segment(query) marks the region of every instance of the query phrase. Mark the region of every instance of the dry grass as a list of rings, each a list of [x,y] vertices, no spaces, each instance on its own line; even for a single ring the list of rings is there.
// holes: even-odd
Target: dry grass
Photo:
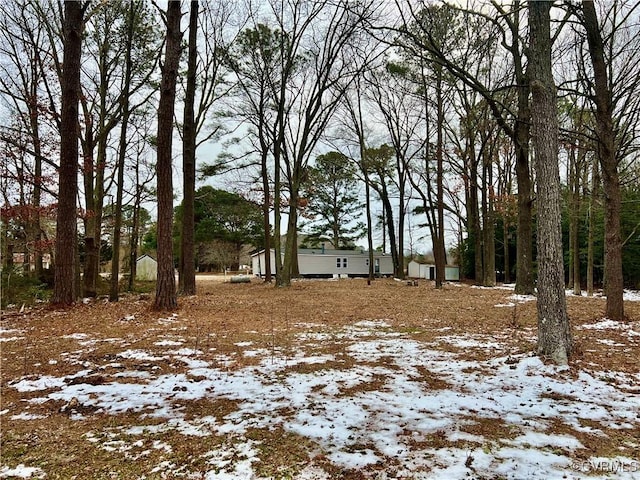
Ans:
[[[326,368],[351,369],[355,363],[338,331],[359,321],[385,319],[390,330],[475,360],[490,358],[496,351],[480,347],[463,349],[446,343],[447,335],[493,336],[506,346],[502,354],[530,353],[535,347],[536,312],[535,301],[499,308],[512,292],[499,289],[478,289],[453,284],[436,291],[430,282],[421,282],[417,289],[391,280],[376,281],[369,287],[364,280],[298,281],[291,288],[279,289],[259,283],[239,284],[200,281],[198,296],[180,298],[177,316],[159,314],[150,309],[151,299],[132,296],[112,305],[101,299],[65,310],[41,308],[3,317],[2,328],[19,331],[17,340],[2,342],[2,416],[2,465],[26,464],[41,467],[49,478],[140,478],[157,478],[152,469],[161,462],[172,462],[177,473],[205,469],[207,452],[230,441],[223,434],[188,439],[175,429],[152,429],[162,421],[133,411],[110,415],[60,401],[28,405],[32,420],[8,420],[11,415],[24,411],[27,400],[43,395],[41,391],[20,393],[10,385],[19,379],[76,374],[80,368],[87,370],[80,381],[97,385],[110,381],[119,371],[188,374],[185,363],[169,359],[150,361],[117,357],[125,348],[162,356],[163,348],[155,344],[160,340],[182,339],[181,348],[200,350],[212,367],[239,369],[256,362],[256,357],[242,356],[240,344],[245,341],[277,358],[295,355],[297,338],[304,333],[322,338],[306,347],[308,355],[332,355],[332,362],[319,364],[300,363],[290,367],[291,371],[308,372]],[[293,478],[304,463],[315,462],[337,478],[366,478],[381,467],[370,467],[369,474],[340,470],[326,461],[321,448],[312,441],[276,427],[250,430],[246,436],[259,444],[260,464],[253,466],[257,474],[270,478]],[[575,375],[582,369],[635,373],[639,372],[638,345],[617,331],[574,330],[578,350],[570,366]],[[557,422],[550,431],[560,434],[570,432],[586,446],[585,456],[609,454],[622,444],[636,445],[631,453],[640,459],[638,432],[593,426],[607,435],[588,434]],[[179,402],[187,419],[210,416],[221,419],[236,409],[234,400],[211,398]],[[473,418],[460,429],[485,438],[490,443],[517,436],[519,431],[506,423]],[[605,300],[568,297],[569,314],[574,327],[601,319]],[[417,373],[431,389],[450,388],[446,381],[424,367]],[[149,425],[143,446],[130,445],[127,427]],[[414,444],[427,444],[435,448],[454,444],[436,432],[425,438],[415,438]],[[625,304],[628,317],[635,322],[640,321],[640,302]],[[376,390],[383,384],[375,376],[355,389]],[[71,413],[85,415],[82,421],[73,420]],[[380,363],[392,368],[382,357]]]

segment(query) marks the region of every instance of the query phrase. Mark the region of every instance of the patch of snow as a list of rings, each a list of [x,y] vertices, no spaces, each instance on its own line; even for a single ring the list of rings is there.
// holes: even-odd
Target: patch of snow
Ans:
[[[162,341],[154,342],[154,345],[159,346],[179,346],[183,344],[184,343],[183,341],[163,340]]]
[[[624,329],[629,327],[625,323],[612,320],[605,318],[598,322],[593,324],[589,324],[583,325],[576,328],[589,330],[593,329],[595,330],[616,329]]]
[[[169,351],[167,353],[172,355],[187,356],[192,356],[201,355],[204,353],[200,350],[193,349],[187,348],[181,348],[181,349]]]
[[[537,300],[536,299],[536,297],[532,295],[513,294],[508,297],[509,300],[512,300],[518,303],[524,303]]]
[[[62,378],[50,376],[42,376],[35,379],[24,379],[16,383],[11,384],[11,386],[20,392],[29,392],[45,390],[55,388],[62,388],[65,384],[65,379],[63,376]]]
[[[448,343],[454,347],[463,348],[499,349],[503,349],[504,345],[491,340],[487,338],[481,338],[478,336],[466,336],[462,337],[458,336],[445,336],[436,338],[439,340]]]
[[[76,400],[81,405],[94,407],[107,414],[139,412],[143,418],[159,418],[160,425],[129,427],[124,433],[131,436],[174,430],[188,436],[228,435],[228,442],[206,456],[211,469],[205,479],[254,479],[253,463],[258,460],[257,443],[243,437],[249,429],[277,427],[315,441],[328,459],[341,468],[361,468],[396,458],[401,466],[396,474],[408,478],[432,478],[501,477],[513,479],[562,478],[571,475],[573,452],[583,448],[578,439],[568,434],[552,435],[546,431],[556,420],[585,432],[584,420],[591,420],[609,428],[638,429],[640,396],[629,393],[627,386],[640,385],[640,374],[578,371],[544,364],[539,358],[524,355],[500,356],[484,360],[469,360],[463,355],[438,349],[413,339],[390,337],[386,320],[359,322],[336,332],[347,342],[345,368],[341,368],[341,356],[308,354],[301,343],[285,355],[276,349],[255,349],[248,353],[261,360],[254,365],[231,367],[234,357],[219,355],[210,363],[184,356],[175,357],[187,364],[187,374],[146,374],[140,383],[118,382],[117,377],[136,378],[136,370],[117,373],[112,381],[97,385],[66,381],[90,374],[85,370],[72,376],[31,378],[9,385],[23,392],[56,389],[36,400]],[[184,402],[211,398],[232,400],[237,407],[223,417],[185,417]],[[516,438],[496,441],[465,432],[463,426],[475,420],[502,421],[515,429]],[[449,335],[440,339],[462,348],[507,349],[496,335]],[[447,440],[478,444],[466,449],[451,446],[415,448],[417,441],[441,431]],[[138,440],[102,437],[98,442],[126,454]],[[119,356],[150,361],[162,360],[141,350],[128,350]],[[311,468],[303,478],[325,480],[330,477]],[[164,461],[151,472],[167,472],[180,467]],[[297,365],[317,365],[317,368],[291,369]],[[433,376],[440,381],[436,388],[430,381]],[[165,451],[165,444],[157,443],[155,447]],[[631,480],[632,473],[619,477]],[[203,353],[190,350],[191,356]],[[592,428],[589,433],[603,434]]]
[[[497,304],[493,306],[498,308],[505,307],[512,307],[516,306],[516,304],[509,302],[510,303],[502,304]]]
[[[61,338],[69,339],[82,340],[89,338],[89,335],[84,333],[76,333],[72,334],[65,335]]]
[[[133,370],[135,371],[129,371],[119,372],[113,375],[114,378],[140,378],[142,379],[147,378],[151,378],[151,374],[149,372],[143,371],[137,371]]]
[[[18,329],[10,329],[0,326],[0,335],[13,334],[19,334],[24,333],[24,330]]]
[[[127,350],[120,353],[116,356],[123,358],[146,361],[156,361],[162,358],[151,355],[143,350],[138,350],[134,349],[132,350]]]
[[[253,350],[247,350],[243,351],[243,356],[248,357],[267,356],[272,352],[268,349],[257,349]]]
[[[194,359],[189,357],[179,356],[175,356],[176,359],[181,361],[188,365],[188,367],[192,369],[199,368],[205,368],[209,366],[209,362],[202,360]]]
[[[553,435],[537,432],[527,432],[523,435],[519,436],[508,442],[515,445],[529,447],[545,447],[573,449],[581,449],[585,447],[575,438],[567,435]]]
[[[255,477],[251,464],[258,461],[257,452],[254,448],[256,442],[247,439],[246,443],[235,445],[223,445],[223,448],[211,451],[205,456],[209,458],[207,463],[215,468],[207,473],[204,478],[207,480],[253,480]],[[233,461],[236,457],[239,460]]]
[[[623,297],[624,300],[627,301],[640,302],[640,291],[624,290]]]
[[[13,336],[15,337],[0,337],[0,342],[7,342],[16,341],[24,339],[24,337],[17,337]]]
[[[43,470],[37,467],[28,467],[23,464],[20,464],[14,468],[12,468],[5,466],[0,467],[0,478],[31,478],[35,476],[35,478],[44,478],[45,474]]]
[[[619,343],[612,340],[606,339],[597,339],[596,342],[610,346],[617,347],[624,347],[627,345]]]
[[[44,415],[34,414],[30,414],[25,412],[19,413],[21,414],[10,416],[11,420],[34,420],[46,418],[48,417]]]

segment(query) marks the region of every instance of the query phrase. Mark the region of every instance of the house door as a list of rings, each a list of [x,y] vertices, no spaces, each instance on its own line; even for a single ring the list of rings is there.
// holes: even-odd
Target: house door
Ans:
[[[376,275],[379,275],[380,271],[380,259],[378,258],[375,259],[374,267],[374,271]]]
[[[430,268],[429,266],[429,278],[430,280],[434,280],[436,276],[435,271],[435,266],[431,266]]]

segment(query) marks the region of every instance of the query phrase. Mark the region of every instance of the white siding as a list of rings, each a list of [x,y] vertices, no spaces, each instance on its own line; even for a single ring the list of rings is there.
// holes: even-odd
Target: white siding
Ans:
[[[136,261],[136,279],[140,280],[155,281],[157,278],[157,261],[145,254]]]
[[[264,250],[256,254],[252,255],[252,271],[253,275],[258,276],[263,276],[266,274],[265,265],[265,252]],[[275,275],[275,252],[271,249],[270,256],[271,266],[271,271],[272,275]]]
[[[306,276],[312,276],[316,275],[327,276],[362,276],[367,275],[369,270],[368,261],[368,254],[364,253],[358,253],[354,254],[351,250],[343,253],[335,253],[335,251],[330,253],[324,254],[320,252],[316,253],[298,253],[299,270],[301,275]],[[391,256],[376,254],[374,257],[374,267],[379,264],[379,269],[376,273],[383,275],[393,275],[393,264]],[[256,254],[252,255],[252,271],[255,276],[265,275],[264,266],[265,253],[263,251]],[[272,273],[275,273],[275,253],[271,250],[271,257]]]
[[[413,260],[409,262],[408,267],[408,277],[411,278],[422,278],[420,273],[421,267],[419,263],[414,260]]]
[[[431,280],[435,280],[435,265],[431,264],[421,264],[413,260],[408,265],[408,274],[409,278],[418,278]],[[445,266],[445,281],[459,281],[460,278],[458,266]]]

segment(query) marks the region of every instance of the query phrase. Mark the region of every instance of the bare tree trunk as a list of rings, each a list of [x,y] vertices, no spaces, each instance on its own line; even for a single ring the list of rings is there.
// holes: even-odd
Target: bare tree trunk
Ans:
[[[495,228],[494,201],[492,165],[490,160],[488,164],[484,166],[487,170],[487,182],[483,187],[486,192],[486,212],[484,218],[484,226],[483,230],[484,238],[484,286],[494,287],[496,283],[495,254]]]
[[[363,166],[363,170],[365,177],[366,214],[367,220],[367,236],[368,256],[369,264],[367,284],[370,286],[375,277],[374,265],[373,244],[372,219],[371,211],[370,186],[368,176]],[[361,155],[364,155],[365,150],[361,141]]]
[[[196,144],[197,130],[195,120],[194,103],[195,103],[197,64],[197,32],[199,4],[198,0],[192,0],[190,13],[187,79],[184,113],[183,142],[183,215],[181,231],[181,247],[179,277],[179,290],[186,295],[195,295],[196,291],[195,274],[195,202]]]
[[[468,172],[470,176],[470,182],[468,198],[469,202],[467,207],[469,216],[469,230],[472,236],[474,251],[474,280],[477,285],[481,285],[484,277],[483,264],[483,250],[482,231],[480,223],[480,211],[478,203],[478,184],[477,165],[474,159]]]
[[[140,215],[142,188],[139,182],[139,164],[137,161],[135,166],[136,176],[136,181],[134,201],[133,209],[132,230],[130,241],[130,250],[129,254],[130,272],[128,282],[128,290],[129,292],[133,291],[134,283],[137,272],[137,257],[139,237],[140,221]]]
[[[390,201],[388,191],[383,181],[380,193],[379,192],[385,213],[386,219],[386,227],[389,237],[389,242],[394,270],[394,277],[399,278],[402,277],[397,277],[400,266],[398,256],[399,254],[397,240],[395,232],[395,224],[393,216],[393,208]]]
[[[365,207],[367,223],[367,235],[368,257],[369,264],[367,285],[370,285],[375,278],[373,246],[373,223],[371,207],[371,187],[368,170],[367,149],[363,129],[364,124],[362,110],[362,103],[360,95],[360,86],[357,79],[356,84],[357,105],[355,106],[348,101],[346,103],[353,122],[353,127],[357,136],[360,155],[360,161],[359,166],[362,173],[365,185]],[[384,229],[384,221],[383,224],[383,253],[385,240]]]
[[[588,225],[588,241],[587,264],[587,295],[592,297],[594,290],[594,229],[595,225],[594,218],[594,210],[597,200],[597,194],[599,186],[598,159],[594,159],[592,166],[592,171],[591,194],[589,198]]]
[[[550,33],[550,9],[553,2],[529,2],[530,42],[529,68],[532,97],[531,114],[537,185],[537,205],[538,209],[537,230],[538,276],[538,355],[549,358],[557,364],[567,364],[572,351],[573,345],[566,305],[562,251],[560,194],[560,183],[558,159],[558,127],[556,89],[553,79],[551,61],[552,44]]]
[[[512,138],[514,142],[516,158],[516,176],[518,192],[517,199],[518,207],[516,247],[516,280],[515,293],[528,295],[534,293],[532,222],[533,215],[531,194],[532,194],[531,176],[529,164],[530,111],[529,98],[530,94],[529,81],[526,70],[522,63],[522,55],[519,42],[513,41],[511,49],[515,64],[515,69],[517,84],[517,101],[518,107],[512,134]],[[513,6],[513,14],[512,32],[517,39],[520,21],[520,1],[516,0]]]
[[[83,269],[82,289],[84,297],[96,297],[96,292],[98,253],[95,247],[96,240],[94,236],[96,231],[96,215],[95,196],[94,173],[96,169],[94,163],[94,155],[95,141],[92,122],[91,115],[84,101],[83,106],[85,118],[85,138],[82,144],[83,150],[83,176],[85,201],[84,230],[84,250],[85,254],[84,258]]]
[[[572,227],[569,232],[574,234],[571,240],[571,278],[572,282],[569,282],[569,286],[573,288],[573,294],[581,296],[580,252],[580,240],[579,227],[581,203],[580,194],[582,162],[582,157],[580,154],[578,158],[574,158],[574,162],[573,172],[574,176],[571,195],[572,195],[571,210],[571,223]]]
[[[582,3],[584,22],[594,74],[596,117],[597,152],[601,167],[604,193],[605,215],[605,262],[604,285],[606,297],[606,317],[618,321],[624,320],[622,254],[622,244],[620,224],[621,204],[620,184],[616,154],[615,135],[613,117],[612,94],[609,84],[602,37],[599,27],[594,2],[590,0],[586,0]]]
[[[434,230],[438,232],[433,243],[436,277],[435,282],[436,288],[442,288],[445,279],[446,255],[444,236],[444,125],[445,121],[443,91],[443,68],[438,66],[436,70],[437,79],[436,84],[437,112],[437,134],[436,159],[437,163],[436,168],[436,185],[437,225]]]
[[[177,0],[168,1],[166,21],[167,25],[165,60],[162,71],[162,78],[160,88],[160,101],[158,111],[157,156],[156,172],[157,176],[158,219],[157,224],[157,269],[157,279],[155,303],[155,308],[159,310],[177,309],[176,287],[173,260],[172,236],[173,202],[172,169],[172,149],[173,121],[176,91],[176,84],[181,52],[181,42],[182,34],[180,29],[181,11],[181,2]]]
[[[76,258],[77,217],[76,206],[78,151],[78,105],[80,94],[80,70],[84,11],[82,3],[72,0],[66,0],[64,6],[64,69],[61,82],[62,96],[60,154],[58,206],[56,228],[54,290],[51,303],[72,305],[76,298],[76,281],[75,274]]]
[[[127,29],[125,70],[125,76],[124,89],[122,93],[122,121],[121,125],[117,169],[116,202],[115,209],[113,212],[114,217],[113,252],[111,270],[109,301],[117,301],[119,296],[120,253],[121,247],[122,209],[124,185],[124,174],[127,140],[127,132],[129,121],[129,92],[131,80],[132,63],[131,54],[133,41],[135,12],[136,4],[132,2],[129,6],[129,15]]]
[[[277,129],[274,146],[274,238],[276,286],[286,286],[289,284],[283,283],[282,245],[281,236],[281,187],[281,159],[282,137],[284,136],[283,129],[280,125],[284,122],[283,113],[279,110],[278,114]],[[284,106],[279,106],[279,109],[283,110]]]
[[[42,253],[40,242],[42,238],[41,213],[40,209],[41,205],[42,183],[42,154],[41,141],[39,127],[39,120],[40,116],[37,105],[32,105],[30,109],[31,128],[34,152],[34,174],[33,197],[34,217],[32,226],[34,246],[34,257],[35,270],[34,274],[36,278],[41,278],[43,271]],[[38,97],[36,91],[37,86],[34,81],[32,94],[34,99]]]
[[[265,238],[264,242],[265,254],[265,263],[264,267],[265,277],[264,279],[265,283],[272,283],[272,270],[270,250],[271,250],[271,236],[270,213],[270,190],[267,160],[268,160],[266,147],[263,147],[262,154],[261,169],[264,195],[263,208],[263,226]]]
[[[289,212],[287,226],[287,230],[284,254],[284,259],[280,276],[280,286],[290,286],[293,272],[293,262],[296,249],[295,248],[295,244],[296,240],[295,231],[297,227],[297,192],[291,190],[290,197]]]
[[[503,224],[504,254],[504,281],[507,285],[511,283],[511,274],[510,269],[511,267],[510,263],[509,244],[509,239],[510,235],[509,230],[509,225],[506,221]]]

